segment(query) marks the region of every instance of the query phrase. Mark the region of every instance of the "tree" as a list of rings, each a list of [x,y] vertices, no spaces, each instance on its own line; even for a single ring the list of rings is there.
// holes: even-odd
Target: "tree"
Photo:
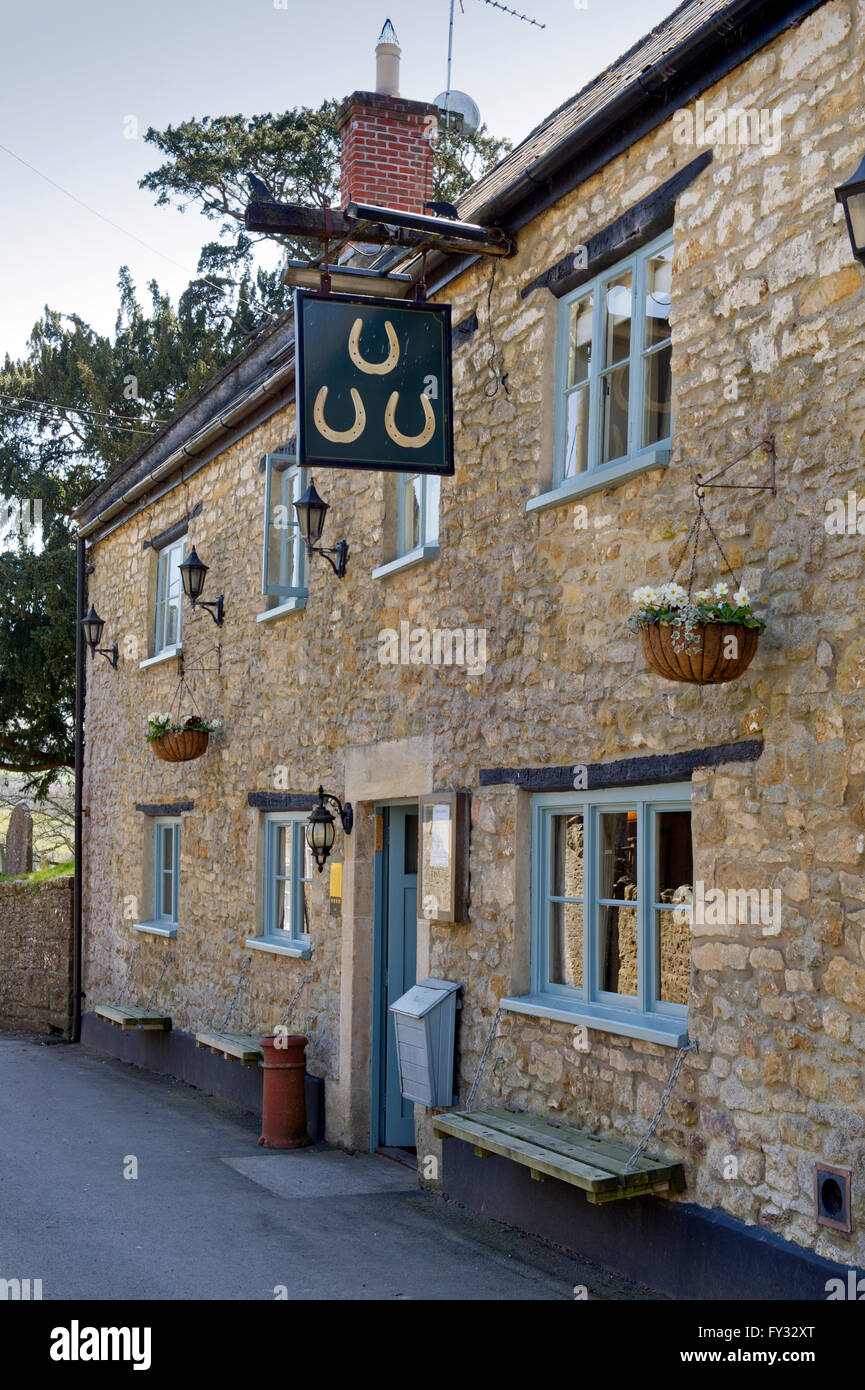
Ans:
[[[149,314],[138,302],[128,271],[122,268],[119,282],[120,304],[113,338],[98,334],[77,315],[64,316],[47,308],[32,332],[26,357],[15,363],[7,356],[0,374],[0,769],[20,771],[41,794],[74,763],[75,536],[71,513],[106,474],[118,465],[233,356],[248,329],[242,315],[209,285],[193,281],[175,310],[153,282]]]

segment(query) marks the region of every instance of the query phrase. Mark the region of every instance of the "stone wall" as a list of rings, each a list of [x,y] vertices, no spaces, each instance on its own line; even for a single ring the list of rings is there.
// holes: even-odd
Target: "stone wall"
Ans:
[[[56,1031],[69,1032],[72,1012],[72,924],[73,876],[67,876],[36,884],[23,880],[0,883],[0,1028],[43,1032]]]
[[[324,470],[315,480],[330,506],[325,543],[347,535],[352,548],[345,581],[315,561],[305,610],[260,623],[263,486],[260,458],[294,434],[290,407],[250,432],[179,489],[156,501],[93,547],[90,595],[122,647],[119,670],[95,663],[88,671],[86,906],[88,999],[114,998],[140,938],[130,1001],[147,999],[169,948],[176,954],[160,998],[183,1029],[211,1026],[225,1011],[259,914],[260,816],[246,804],[252,790],[352,789],[357,826],[337,847],[346,856],[343,918],[328,914],[326,878],[313,884],[312,959],[302,962],[254,952],[233,1027],[272,1028],[301,978],[309,977],[291,1024],[310,1031],[309,1070],[327,1080],[328,1138],[356,1147],[368,1144],[373,816],[375,797],[463,787],[473,790],[470,922],[419,928],[419,970],[463,985],[458,1081],[464,1102],[500,998],[528,989],[529,795],[512,787],[479,787],[481,767],[575,764],[763,737],[764,754],[753,764],[723,766],[694,775],[694,878],[719,888],[779,890],[781,930],[701,928],[691,939],[689,1031],[701,1050],[688,1058],[653,1144],[686,1164],[688,1200],[719,1207],[845,1263],[865,1260],[865,1120],[861,1081],[865,1047],[865,741],[862,537],[827,534],[825,503],[861,486],[865,404],[865,293],[832,192],[861,159],[865,11],[851,0],[833,0],[702,96],[707,107],[771,110],[778,147],[716,142],[711,164],[677,202],[672,306],[674,447],[670,466],[555,510],[526,514],[525,504],[551,480],[556,304],[546,289],[521,297],[522,287],[695,158],[669,121],[520,232],[518,255],[502,264],[476,264],[446,288],[456,323],[477,312],[482,330],[455,348],[456,476],[441,485],[440,558],[378,582],[371,571],[392,557],[394,478]],[[730,687],[673,686],[646,672],[624,629],[634,586],[668,576],[694,515],[691,476],[743,455],[768,429],[776,433],[779,494],[728,491],[708,498],[725,550],[770,623],[752,667]],[[479,1094],[636,1140],[655,1112],[676,1055],[670,1048],[590,1029],[587,1051],[577,1051],[571,1024],[509,1014]],[[139,669],[150,631],[153,555],[143,544],[202,503],[189,532],[227,606],[223,629],[185,608],[184,649],[199,706],[226,721],[206,757],[184,766],[156,763],[143,741],[147,711],[171,704],[178,663]],[[147,825],[134,804],[194,800],[182,823],[180,931],[171,944],[132,932],[145,890]],[[379,665],[378,633],[404,620],[415,626],[486,629],[487,670]],[[854,1237],[814,1224],[813,1165],[817,1158],[853,1166]],[[488,399],[487,297],[492,273],[492,326],[510,388]],[[420,1152],[435,1150],[428,1113],[417,1110]],[[764,480],[759,453],[737,472],[743,482]]]

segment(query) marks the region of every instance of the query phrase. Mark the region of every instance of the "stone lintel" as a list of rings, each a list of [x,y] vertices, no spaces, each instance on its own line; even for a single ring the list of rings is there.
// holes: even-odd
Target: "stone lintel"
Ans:
[[[674,176],[589,239],[585,246],[587,266],[578,265],[578,251],[571,252],[523,287],[520,297],[525,298],[536,289],[547,288],[557,298],[562,297],[642,247],[673,225],[676,199],[712,161],[712,151],[704,151]]]
[[[608,763],[583,764],[576,762],[564,766],[540,768],[500,768],[480,769],[479,786],[511,784],[532,792],[574,791],[574,767],[586,766],[586,790],[646,785],[684,780],[698,768],[736,762],[753,761],[760,757],[763,749],[762,739],[751,739],[682,752],[623,759]]]
[[[317,801],[317,795],[306,793],[294,793],[274,791],[258,791],[248,793],[248,805],[253,808],[271,811],[305,811],[312,810]]]

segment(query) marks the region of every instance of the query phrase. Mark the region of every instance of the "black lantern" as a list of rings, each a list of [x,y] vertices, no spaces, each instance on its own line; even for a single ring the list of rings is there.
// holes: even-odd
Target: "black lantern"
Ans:
[[[208,568],[200,559],[194,547],[188,556],[179,566],[184,592],[190,600],[194,611],[197,605],[208,611],[218,626],[222,626],[224,601],[222,595],[212,602],[205,602],[201,598]]]
[[[306,842],[315,860],[318,872],[322,872],[333,847],[335,836],[334,816],[328,809],[325,803],[330,802],[336,805],[345,834],[350,834],[353,824],[353,808],[348,802],[344,807],[337,796],[324,793],[321,785],[318,790],[318,802],[312,811],[306,826]]]
[[[321,538],[329,505],[320,497],[311,479],[309,486],[303,495],[294,505],[301,536],[305,543],[308,556],[319,553],[328,561],[339,579],[345,576],[348,552],[348,544],[343,538],[332,548],[323,547],[317,544]]]
[[[862,161],[852,177],[835,189],[836,200],[843,204],[848,232],[854,256],[865,264],[865,156]]]
[[[81,621],[87,643],[92,655],[99,654],[103,655],[112,667],[116,669],[119,657],[119,651],[116,643],[110,648],[102,648],[98,645],[101,640],[105,624],[96,612],[95,607],[91,605],[90,611]]]

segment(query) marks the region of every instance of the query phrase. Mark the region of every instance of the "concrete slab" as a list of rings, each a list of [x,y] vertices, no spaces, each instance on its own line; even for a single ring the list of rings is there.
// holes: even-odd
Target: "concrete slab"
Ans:
[[[292,1152],[275,1152],[248,1158],[224,1158],[224,1162],[240,1174],[285,1199],[340,1197],[375,1193],[418,1192],[417,1176],[408,1169],[384,1158],[369,1154],[349,1155],[335,1149],[309,1148]]]

